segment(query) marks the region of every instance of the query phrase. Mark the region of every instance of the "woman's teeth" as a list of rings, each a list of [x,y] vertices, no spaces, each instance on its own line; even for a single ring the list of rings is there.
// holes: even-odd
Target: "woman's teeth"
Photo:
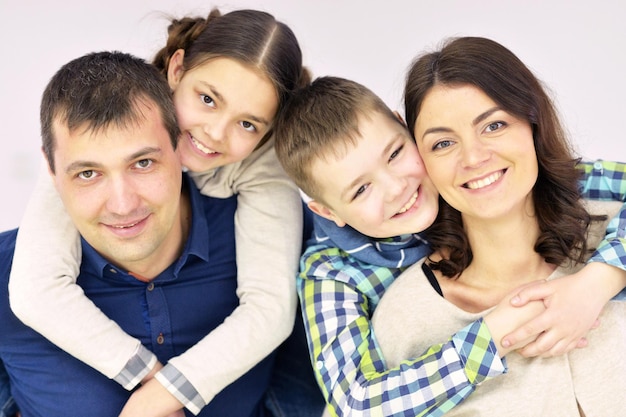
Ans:
[[[213,154],[218,152],[214,151],[213,151],[205,146],[194,138],[195,137],[191,136],[191,140],[192,142],[195,146],[198,149],[202,152],[206,154]]]
[[[413,206],[416,201],[418,197],[418,192],[416,191],[407,203],[397,214],[401,214],[405,212]]]
[[[479,189],[487,186],[493,183],[499,179],[503,174],[503,171],[499,171],[492,174],[485,178],[479,180],[473,181],[471,181],[465,184],[466,188],[473,189]]]

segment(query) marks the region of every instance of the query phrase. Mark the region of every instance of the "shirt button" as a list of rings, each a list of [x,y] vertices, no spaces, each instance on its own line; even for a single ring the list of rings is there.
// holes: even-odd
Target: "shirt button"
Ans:
[[[160,333],[157,338],[156,342],[160,345],[164,343],[164,337],[162,333]]]
[[[318,370],[322,370],[324,367],[324,365],[322,361],[317,361],[316,363],[316,367]]]
[[[110,268],[109,271],[114,274],[118,273],[117,272],[114,268]]]
[[[603,166],[601,162],[600,161],[596,161],[593,166],[594,168],[594,169],[598,170],[602,170]]]
[[[149,291],[152,291],[154,289],[154,285],[153,283],[149,283],[147,287],[148,292]]]

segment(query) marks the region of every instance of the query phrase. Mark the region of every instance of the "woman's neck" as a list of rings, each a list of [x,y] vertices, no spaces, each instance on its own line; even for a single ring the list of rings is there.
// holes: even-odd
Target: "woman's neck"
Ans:
[[[438,278],[447,299],[467,311],[480,312],[498,303],[502,298],[520,285],[536,280],[547,278],[556,268],[549,264],[533,249],[540,232],[536,217],[527,210],[523,210],[517,215],[510,214],[500,219],[480,219],[463,216],[464,226],[467,232],[473,256],[472,262],[457,279]]]

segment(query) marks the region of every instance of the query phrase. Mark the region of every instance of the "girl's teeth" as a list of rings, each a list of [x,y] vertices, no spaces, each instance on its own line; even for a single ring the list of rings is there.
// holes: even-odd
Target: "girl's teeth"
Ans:
[[[397,214],[401,214],[405,212],[413,206],[418,197],[418,192],[416,191],[411,198],[407,203]]]
[[[195,137],[191,136],[192,143],[201,151],[206,154],[213,154],[218,152],[213,151],[205,146],[194,138]]]
[[[471,181],[467,183],[466,182],[466,187],[470,189],[479,189],[487,186],[493,183],[499,179],[503,174],[502,171],[497,171],[499,172],[494,173],[487,177],[480,180],[475,181]]]

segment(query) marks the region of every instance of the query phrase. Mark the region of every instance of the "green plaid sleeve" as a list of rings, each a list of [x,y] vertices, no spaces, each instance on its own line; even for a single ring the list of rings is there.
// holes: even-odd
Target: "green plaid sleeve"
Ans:
[[[593,162],[585,162],[578,165],[584,174],[581,180],[580,186],[583,198],[595,200],[601,200],[626,201],[626,163],[597,160]],[[588,262],[602,262],[626,270],[626,202],[619,213],[610,221],[605,238],[598,246]]]
[[[298,278],[298,288],[308,338],[312,364],[319,384],[335,416],[369,416],[373,415],[406,416],[440,415],[458,404],[473,392],[475,385],[486,379],[505,372],[504,364],[497,354],[491,336],[481,319],[457,333],[446,343],[432,347],[419,358],[403,362],[398,368],[386,369],[381,353],[372,332],[370,318],[379,299],[401,270],[383,268],[361,263],[338,249],[318,245],[308,249],[302,259],[301,274]]]

